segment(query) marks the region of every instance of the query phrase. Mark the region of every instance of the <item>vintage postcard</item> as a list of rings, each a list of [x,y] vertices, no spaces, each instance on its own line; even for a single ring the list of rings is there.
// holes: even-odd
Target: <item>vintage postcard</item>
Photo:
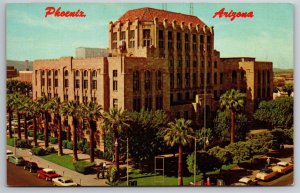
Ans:
[[[293,4],[260,4],[174,3],[107,4],[101,3],[7,3],[6,8],[6,63],[7,67],[6,124],[7,186],[123,186],[194,186],[198,187],[217,186],[286,186],[294,184],[294,124],[293,111],[294,107],[293,76]]]

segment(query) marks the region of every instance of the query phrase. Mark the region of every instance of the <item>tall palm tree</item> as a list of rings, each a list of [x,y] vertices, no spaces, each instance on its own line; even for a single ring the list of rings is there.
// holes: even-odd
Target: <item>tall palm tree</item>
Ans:
[[[78,161],[77,148],[77,132],[79,125],[79,119],[81,118],[82,114],[82,106],[77,103],[77,101],[68,101],[64,102],[62,106],[61,113],[64,116],[71,116],[72,118],[72,123],[71,127],[73,146],[73,159],[76,161]]]
[[[230,111],[231,113],[231,128],[230,133],[231,137],[230,138],[230,142],[231,144],[234,143],[235,124],[235,114],[243,108],[245,101],[246,94],[244,93],[242,93],[238,90],[233,89],[226,91],[220,98],[220,108],[226,109]]]
[[[54,114],[54,121],[56,125],[57,123],[58,133],[58,154],[59,156],[63,155],[62,140],[62,129],[61,112],[62,114],[61,109],[62,103],[61,103],[59,98],[51,98],[47,104],[47,108],[49,111],[50,112]]]
[[[114,134],[114,139],[113,144],[119,144],[118,141],[118,139],[122,130],[127,127],[129,126],[127,122],[128,120],[126,113],[120,109],[113,108],[106,112],[104,113],[103,120],[103,125],[108,132],[113,132]],[[118,180],[119,178],[119,145],[115,145],[115,158],[114,158],[117,172],[116,175]]]
[[[13,93],[13,97],[12,101],[13,99],[12,105],[13,103],[13,107],[17,113],[18,125],[18,139],[19,139],[23,138],[21,136],[21,111],[20,111],[22,107],[21,105],[22,105],[23,100],[24,96],[19,93],[15,93],[14,95]]]
[[[8,115],[8,122],[9,138],[12,138],[12,119],[14,108],[14,98],[13,94],[7,94],[6,99],[6,108]]]
[[[28,129],[27,120],[29,115],[29,111],[30,109],[28,107],[29,104],[33,102],[32,101],[30,98],[25,95],[23,95],[19,110],[19,113],[20,111],[22,116],[23,114],[24,118],[24,137],[27,141],[28,137],[28,131],[27,133]]]
[[[51,121],[50,118],[48,110],[49,110],[48,107],[47,102],[48,104],[48,99],[46,97],[42,97],[38,99],[37,102],[39,106],[42,113],[42,117],[43,116],[45,120],[44,129],[44,139],[45,147],[46,149],[49,145],[49,122]]]
[[[179,186],[183,186],[182,172],[182,164],[183,150],[183,146],[187,145],[188,144],[194,139],[193,134],[193,129],[189,126],[191,126],[191,120],[186,120],[182,118],[181,119],[177,119],[176,118],[174,122],[169,122],[168,125],[168,129],[167,127],[164,131],[164,141],[169,145],[173,147],[173,146],[178,145],[178,184]]]
[[[37,101],[32,101],[29,103],[27,103],[25,108],[27,109],[28,113],[28,115],[32,117],[33,119],[33,135],[34,145],[37,146],[38,146],[37,139],[37,129],[38,131],[37,119],[39,116],[41,112],[40,107],[39,109],[39,105]]]
[[[84,117],[88,119],[89,124],[90,136],[90,162],[94,162],[94,134],[97,129],[97,120],[102,116],[101,112],[102,108],[101,106],[94,102],[91,102],[86,105],[83,105],[84,109],[83,108],[84,116]]]

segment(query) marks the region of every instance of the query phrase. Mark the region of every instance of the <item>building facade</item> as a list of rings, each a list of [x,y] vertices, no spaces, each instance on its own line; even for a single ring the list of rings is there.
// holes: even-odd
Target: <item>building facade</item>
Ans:
[[[109,55],[109,49],[101,48],[92,48],[82,47],[78,47],[80,48],[76,48],[75,55],[76,58],[83,58],[100,57],[108,57]]]
[[[214,49],[214,28],[208,26],[195,16],[188,15],[150,8],[142,8],[128,11],[116,21],[109,23],[109,49],[110,55],[106,57],[80,58],[66,57],[49,60],[36,60],[33,64],[33,99],[45,96],[50,98],[56,96],[64,100],[74,100],[85,103],[92,101],[98,102],[106,111],[110,108],[116,107],[132,111],[138,111],[143,108],[149,110],[164,109],[172,119],[181,117],[194,120],[195,124],[203,124],[202,108],[217,111],[219,96],[230,88],[235,88],[247,93],[247,109],[253,111],[257,100],[271,100],[273,71],[271,62],[258,62],[253,58],[242,57],[238,58],[220,58],[220,52]]]

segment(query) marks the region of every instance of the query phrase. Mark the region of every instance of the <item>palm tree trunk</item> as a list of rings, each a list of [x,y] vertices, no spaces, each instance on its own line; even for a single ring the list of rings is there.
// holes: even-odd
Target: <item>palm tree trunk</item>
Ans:
[[[179,144],[178,151],[178,186],[183,186],[182,170],[182,155],[183,153],[182,150],[183,152],[182,148],[183,150],[182,144]]]
[[[8,125],[9,134],[9,138],[12,138],[12,113],[10,110],[8,114],[9,116],[8,115],[9,123],[9,127]]]
[[[92,119],[90,122],[90,127],[89,125],[90,131],[90,162],[94,162],[94,131],[96,130],[95,126],[97,125],[95,123]]]
[[[233,111],[231,111],[231,129],[230,133],[231,137],[230,142],[232,145],[234,142],[234,137],[235,131],[234,133],[235,127],[235,112]]]
[[[20,124],[21,114],[19,113],[17,114],[18,118],[18,139],[21,139],[21,124],[20,126],[21,122]]]
[[[44,138],[45,147],[46,149],[49,145],[49,139],[48,141],[49,135],[49,127],[48,129],[49,125],[48,114],[49,113],[45,112],[45,123]]]
[[[33,136],[35,146],[38,146],[37,139],[37,122],[36,118],[37,120],[36,115],[34,115],[33,118],[34,129]]]
[[[78,161],[77,148],[77,135],[76,131],[77,121],[75,117],[72,117],[73,121],[72,131],[73,143],[73,159],[76,161]]]
[[[58,121],[58,156],[59,156],[63,155],[62,140],[62,131],[61,116],[59,115],[57,115]]]
[[[28,134],[27,131],[28,133],[27,129],[28,131],[27,124],[27,118],[28,118],[26,114],[24,116],[24,130],[25,140],[29,139],[28,138]]]

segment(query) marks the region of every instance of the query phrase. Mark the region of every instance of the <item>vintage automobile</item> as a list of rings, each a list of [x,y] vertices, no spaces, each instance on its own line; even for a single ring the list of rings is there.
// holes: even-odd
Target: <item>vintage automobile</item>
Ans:
[[[14,155],[8,157],[9,162],[10,162],[16,165],[24,165],[26,162],[22,156]]]
[[[277,176],[277,172],[275,170],[275,173],[272,169],[268,168],[263,168],[265,169],[260,170],[260,172],[256,174],[256,179],[263,180],[263,181],[267,181]]]
[[[293,165],[286,162],[279,162],[275,165],[277,166],[273,166],[272,169],[274,172],[279,172],[277,173],[283,174],[287,173],[293,170]]]
[[[10,155],[11,157],[13,155],[13,152],[10,150],[6,150],[6,158],[8,159]]]
[[[24,170],[29,170],[30,173],[33,173],[34,171],[34,173],[38,171],[39,167],[38,166],[35,162],[27,162],[24,166]]]
[[[63,177],[60,177],[52,179],[53,186],[62,186],[67,187],[74,186],[78,186],[78,184],[74,182],[71,178],[65,176],[61,176]]]
[[[257,181],[255,180],[251,180],[251,179],[247,177],[242,177],[244,178],[239,179],[239,181],[231,185],[236,186],[252,186],[257,185]]]
[[[53,169],[47,168],[39,170],[37,172],[38,177],[47,180],[45,181],[50,181],[54,178],[60,177],[60,175],[56,173]]]

